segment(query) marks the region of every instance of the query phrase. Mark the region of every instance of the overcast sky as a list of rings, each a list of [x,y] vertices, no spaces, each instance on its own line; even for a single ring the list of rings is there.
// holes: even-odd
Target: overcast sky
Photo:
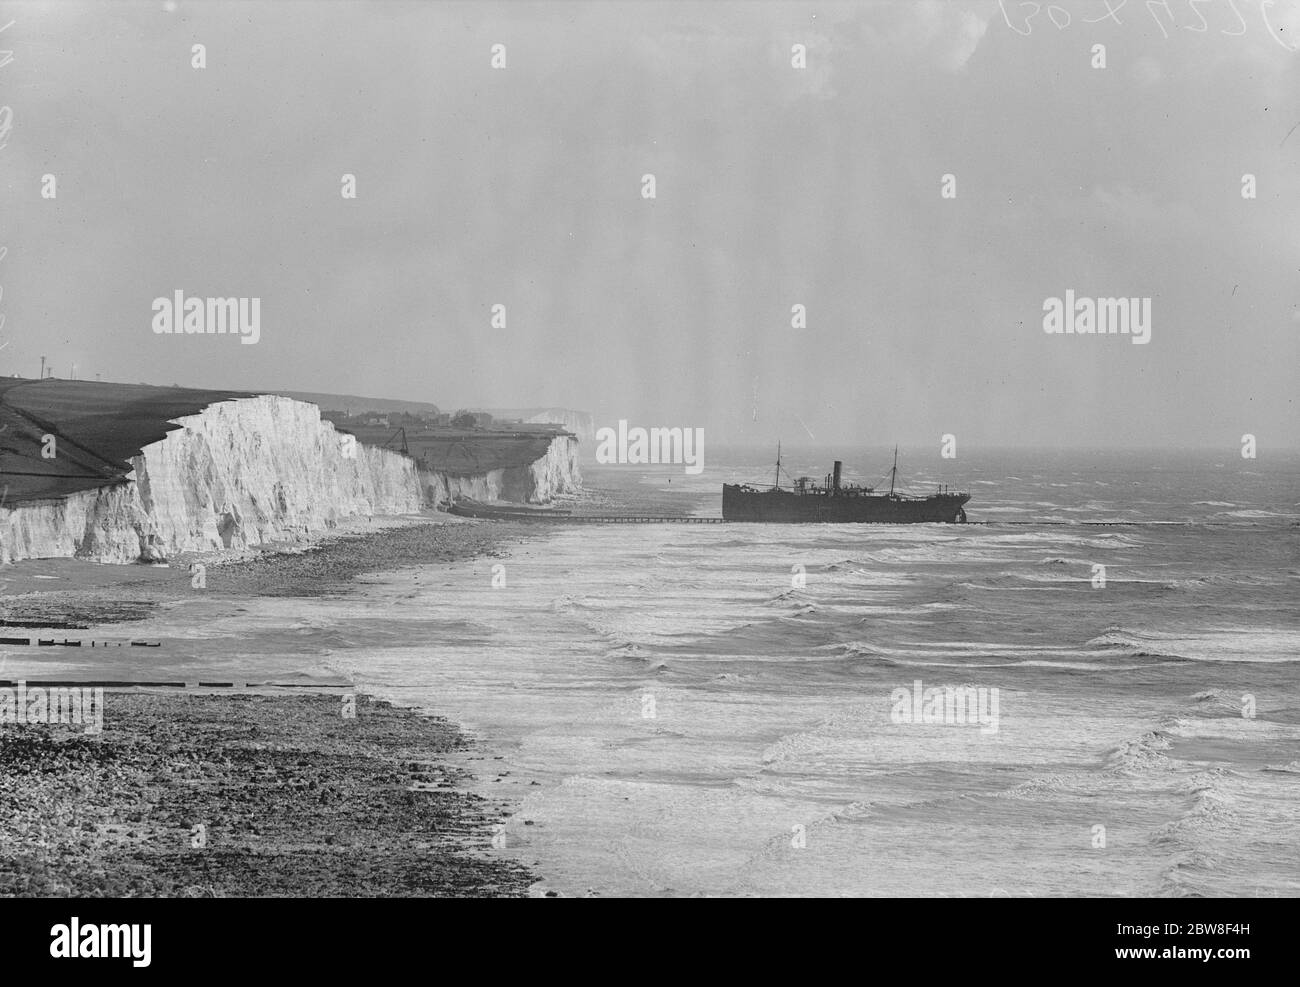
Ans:
[[[1104,23],[1104,0],[1062,3],[1050,11],[1015,3],[810,3],[182,3],[2,4],[0,100],[13,114],[0,162],[1,372],[35,376],[44,354],[58,373],[134,382],[348,392],[463,406],[559,405],[594,411],[598,423],[704,426],[711,441],[772,441],[933,442],[949,431],[968,445],[1235,446],[1248,431],[1265,447],[1294,446],[1300,327],[1300,14],[1300,0],[1170,3],[1173,19],[1134,0]],[[174,293],[261,298],[261,341],[152,333],[151,302]],[[1151,341],[1043,333],[1043,301],[1073,288],[1078,295],[1151,297]],[[356,174],[358,198],[340,197],[342,174]],[[791,45],[807,45],[807,69],[791,67]],[[57,199],[40,197],[43,174],[57,176]],[[790,327],[793,304],[807,306],[807,329]],[[491,68],[491,45],[506,45],[506,69]],[[507,328],[489,326],[494,303],[506,305]],[[190,67],[194,43],[206,45],[207,68]],[[956,176],[956,199],[940,197],[942,175]],[[1245,173],[1256,175],[1257,199],[1241,197]],[[656,199],[642,198],[643,174],[656,176]],[[1106,45],[1106,68],[1092,68],[1094,43]]]

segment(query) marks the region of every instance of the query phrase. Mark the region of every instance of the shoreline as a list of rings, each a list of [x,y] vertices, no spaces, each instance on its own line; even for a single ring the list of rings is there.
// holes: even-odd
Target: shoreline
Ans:
[[[344,718],[342,696],[113,692],[106,694],[105,729],[95,736],[61,724],[0,727],[0,797],[10,809],[0,820],[0,897],[527,896],[534,877],[518,862],[492,853],[493,828],[507,819],[506,806],[471,793],[464,787],[468,773],[447,763],[449,756],[473,748],[456,724],[357,694],[354,717]]]
[[[111,564],[71,558],[32,559],[0,565],[0,631],[7,627],[53,630],[85,629],[95,624],[119,624],[146,620],[163,603],[192,597],[196,591],[217,596],[325,597],[348,591],[350,582],[359,576],[402,569],[427,563],[499,556],[502,543],[524,541],[528,527],[523,524],[469,521],[442,514],[388,516],[349,524],[327,534],[300,542],[269,544],[256,549],[179,555],[165,564]],[[194,567],[203,566],[203,587],[194,586]]]
[[[0,896],[526,896],[539,879],[512,856],[492,851],[494,831],[515,809],[507,801],[474,794],[466,760],[494,763],[488,747],[445,718],[356,693],[355,719],[341,716],[344,691],[323,681],[296,694],[250,688],[220,692],[130,689],[105,691],[105,730],[96,736],[62,725],[0,725],[0,797],[13,809],[0,820]],[[167,566],[101,564],[70,559],[28,560],[0,568],[0,636],[17,637],[146,621],[169,602],[193,596],[191,563],[205,565],[206,595],[213,600],[344,597],[353,592],[358,577],[432,563],[501,556],[508,544],[527,539],[522,526],[409,515],[371,519],[306,543],[174,559]],[[0,669],[5,654],[20,660],[28,647],[0,648]],[[204,847],[191,846],[201,825]],[[0,679],[19,678],[11,664]]]

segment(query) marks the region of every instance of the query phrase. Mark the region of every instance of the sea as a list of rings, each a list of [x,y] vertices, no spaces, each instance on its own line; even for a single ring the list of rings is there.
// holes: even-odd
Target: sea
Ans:
[[[476,763],[480,789],[517,804],[497,843],[540,874],[539,889],[565,895],[1016,896],[1296,896],[1300,881],[1300,458],[1242,460],[1234,448],[1219,455],[1190,452],[998,452],[948,460],[904,452],[900,473],[915,493],[946,483],[971,492],[967,525],[679,524],[558,526],[510,548],[508,555],[365,578],[357,621],[383,623],[383,644],[353,626],[348,647],[332,649],[326,663],[377,695],[456,719],[494,752]],[[718,516],[722,482],[772,483],[771,453],[711,448],[700,476],[678,467],[586,466],[587,492],[574,509]],[[824,476],[838,452],[850,481],[877,484],[892,462],[888,449],[806,450],[782,464],[793,475]],[[983,698],[949,709],[919,701],[930,689]]]
[[[351,678],[363,692],[458,721],[478,742],[462,756],[477,793],[506,801],[512,811],[491,842],[537,874],[535,893],[570,896],[1289,897],[1300,893],[1300,456],[1176,451],[965,451],[956,459],[902,449],[903,488],[923,493],[942,483],[971,492],[967,525],[541,524],[494,556],[364,576],[343,597],[194,602],[151,617],[129,633],[165,637],[207,672],[254,668]],[[585,464],[585,492],[568,504],[574,511],[718,517],[722,482],[772,483],[771,452],[709,447],[704,469]],[[847,481],[880,484],[893,450],[808,448],[784,457],[788,474],[823,477],[840,457]]]

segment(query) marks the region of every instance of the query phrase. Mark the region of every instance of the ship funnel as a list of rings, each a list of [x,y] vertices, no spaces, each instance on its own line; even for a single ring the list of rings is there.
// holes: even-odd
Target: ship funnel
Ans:
[[[842,461],[834,461],[832,488],[834,492],[838,493],[841,488],[841,479]]]

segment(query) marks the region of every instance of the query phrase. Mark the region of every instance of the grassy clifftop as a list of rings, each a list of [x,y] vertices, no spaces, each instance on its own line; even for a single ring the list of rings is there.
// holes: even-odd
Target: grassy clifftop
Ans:
[[[8,378],[0,380],[0,490],[7,486],[6,503],[64,497],[77,492],[120,482],[130,470],[130,459],[177,427],[171,419],[196,414],[214,402],[250,396],[250,392],[222,391],[53,379],[35,380]]]

